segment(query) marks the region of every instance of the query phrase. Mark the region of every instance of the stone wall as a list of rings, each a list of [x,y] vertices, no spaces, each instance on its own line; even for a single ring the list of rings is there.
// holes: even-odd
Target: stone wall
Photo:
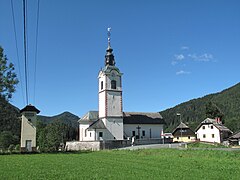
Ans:
[[[104,149],[113,149],[125,147],[130,146],[130,141],[122,140],[114,140],[112,141],[78,141],[66,142],[66,151],[74,151],[87,150],[96,151]]]

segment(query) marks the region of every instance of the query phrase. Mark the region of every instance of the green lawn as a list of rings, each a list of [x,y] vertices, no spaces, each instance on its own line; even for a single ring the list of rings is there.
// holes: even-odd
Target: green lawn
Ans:
[[[166,149],[154,149],[150,150],[122,151],[105,151],[93,152],[48,154],[14,155],[0,155],[0,179],[192,179],[240,179],[240,151],[234,151],[230,152],[226,151],[200,150],[188,150]]]

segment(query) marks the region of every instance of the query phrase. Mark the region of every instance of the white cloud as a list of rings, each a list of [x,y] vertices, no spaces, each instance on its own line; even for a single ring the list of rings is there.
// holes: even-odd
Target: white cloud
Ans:
[[[172,61],[171,63],[173,66],[177,64],[177,62],[176,61]]]
[[[180,75],[188,74],[192,73],[187,71],[181,70],[177,72],[176,71],[176,75]]]
[[[188,50],[190,48],[186,46],[182,46],[181,49],[182,50]]]
[[[201,55],[192,54],[188,54],[188,57],[192,59],[193,60],[197,61],[208,62],[212,60],[213,60],[213,55],[211,54],[205,53]]]
[[[186,57],[182,54],[177,54],[179,55],[174,55],[175,59],[178,60],[182,60]]]

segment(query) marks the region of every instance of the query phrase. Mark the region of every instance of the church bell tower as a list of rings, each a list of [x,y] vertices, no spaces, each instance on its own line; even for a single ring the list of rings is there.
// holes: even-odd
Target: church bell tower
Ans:
[[[105,67],[101,70],[100,71],[98,76],[99,82],[99,119],[102,120],[108,131],[109,132],[106,139],[109,140],[123,140],[123,119],[122,96],[122,74],[119,69],[115,66],[115,61],[113,53],[113,49],[111,48],[110,39],[110,32],[111,28],[108,28],[108,46],[106,51],[105,60]]]

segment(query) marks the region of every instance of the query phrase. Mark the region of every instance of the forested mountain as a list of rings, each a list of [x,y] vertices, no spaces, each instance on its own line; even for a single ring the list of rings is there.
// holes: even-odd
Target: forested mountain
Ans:
[[[225,125],[229,128],[234,132],[235,132],[240,130],[240,83],[239,83],[231,87],[218,93],[208,95],[201,98],[191,100],[180,104],[174,107],[160,112],[164,118],[166,122],[166,131],[171,131],[178,125],[180,121],[180,117],[175,114],[180,113],[181,115],[182,122],[186,123],[194,130],[200,122],[206,118],[206,108],[207,104],[211,103],[218,107],[223,115],[222,119]]]
[[[0,132],[5,131],[10,131],[15,135],[20,136],[20,122],[21,122],[19,118],[20,116],[19,109],[9,103],[3,98],[0,95]]]
[[[69,112],[64,112],[58,115],[54,116],[51,116],[53,117],[39,115],[38,118],[38,120],[42,121],[42,122],[47,124],[52,122],[59,121],[63,123],[71,126],[75,128],[78,128],[78,120],[81,119],[77,116]]]

